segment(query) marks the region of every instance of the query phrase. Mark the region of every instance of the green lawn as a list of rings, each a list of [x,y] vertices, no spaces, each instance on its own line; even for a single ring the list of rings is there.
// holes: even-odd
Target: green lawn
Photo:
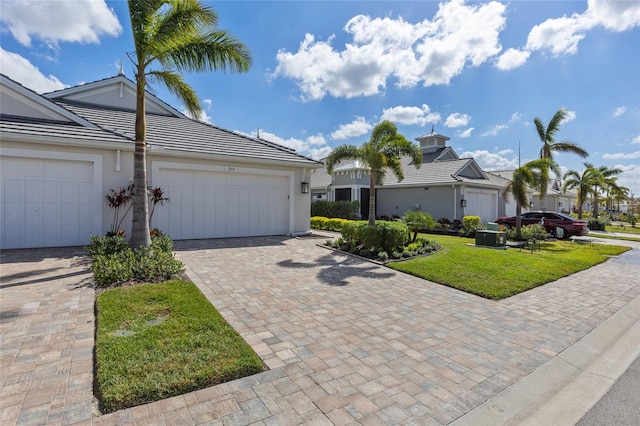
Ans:
[[[429,256],[417,258],[408,261],[388,264],[391,268],[490,299],[502,299],[588,268],[604,261],[610,256],[621,254],[631,248],[609,245],[576,243],[568,241],[541,242],[542,251],[535,251],[512,249],[500,250],[470,246],[475,240],[465,238],[436,235],[425,235],[426,238],[435,239],[443,249]]]
[[[640,236],[640,225],[633,227],[629,225],[624,226],[614,225],[607,225],[606,227],[606,231],[609,232],[617,232],[631,234],[635,234]]]
[[[193,283],[179,279],[158,284],[148,284],[110,289],[100,294],[97,299],[96,368],[96,379],[102,411],[108,412],[162,399],[263,371],[263,365],[251,348],[223,318],[201,293]]]

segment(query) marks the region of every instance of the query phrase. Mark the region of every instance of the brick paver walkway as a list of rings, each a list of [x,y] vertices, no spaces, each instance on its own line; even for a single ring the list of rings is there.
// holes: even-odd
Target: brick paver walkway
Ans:
[[[32,260],[30,251],[3,252],[1,295],[2,370],[0,386],[1,421],[10,424],[71,424],[77,421],[96,424],[447,424],[519,380],[596,327],[640,293],[640,265],[618,259],[500,302],[489,301],[315,246],[318,240],[269,237],[259,238],[176,242],[177,256],[187,264],[189,277],[260,355],[270,370],[247,378],[103,416],[91,416],[91,384],[93,333],[93,290],[76,284],[87,276],[72,251],[37,251]]]

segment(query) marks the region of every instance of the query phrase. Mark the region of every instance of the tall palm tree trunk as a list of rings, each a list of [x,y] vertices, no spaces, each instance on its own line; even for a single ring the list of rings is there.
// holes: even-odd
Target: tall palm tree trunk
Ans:
[[[134,184],[132,222],[130,245],[135,248],[140,247],[148,247],[151,243],[148,219],[148,201],[146,189],[147,185],[146,160],[146,118],[145,95],[145,83],[144,70],[138,70],[137,85],[135,136],[134,167]]]
[[[516,234],[515,236],[516,240],[520,240],[522,238],[521,235],[522,222],[521,217],[522,211],[522,207],[520,202],[516,201]]]
[[[370,172],[370,182],[369,201],[369,205],[368,224],[371,226],[375,226],[375,216],[376,196],[375,177],[372,169]]]

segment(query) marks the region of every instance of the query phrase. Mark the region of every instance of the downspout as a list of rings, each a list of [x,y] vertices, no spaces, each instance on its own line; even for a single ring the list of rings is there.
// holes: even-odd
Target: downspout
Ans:
[[[453,218],[456,219],[457,217],[457,201],[456,188],[455,184],[452,184],[453,192]]]

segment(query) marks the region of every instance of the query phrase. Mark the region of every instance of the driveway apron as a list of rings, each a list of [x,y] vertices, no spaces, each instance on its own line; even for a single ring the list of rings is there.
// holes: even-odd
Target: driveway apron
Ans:
[[[34,251],[34,260],[18,262],[21,251],[2,253],[2,364],[0,398],[3,420],[10,424],[284,424],[448,424],[520,380],[597,327],[640,294],[640,266],[634,252],[584,271],[496,303],[317,246],[322,240],[307,238],[265,237],[240,239],[182,241],[174,243],[178,258],[185,262],[188,276],[262,358],[269,370],[257,375],[107,415],[91,417],[93,324],[93,290],[81,284],[87,272],[74,251]]]

